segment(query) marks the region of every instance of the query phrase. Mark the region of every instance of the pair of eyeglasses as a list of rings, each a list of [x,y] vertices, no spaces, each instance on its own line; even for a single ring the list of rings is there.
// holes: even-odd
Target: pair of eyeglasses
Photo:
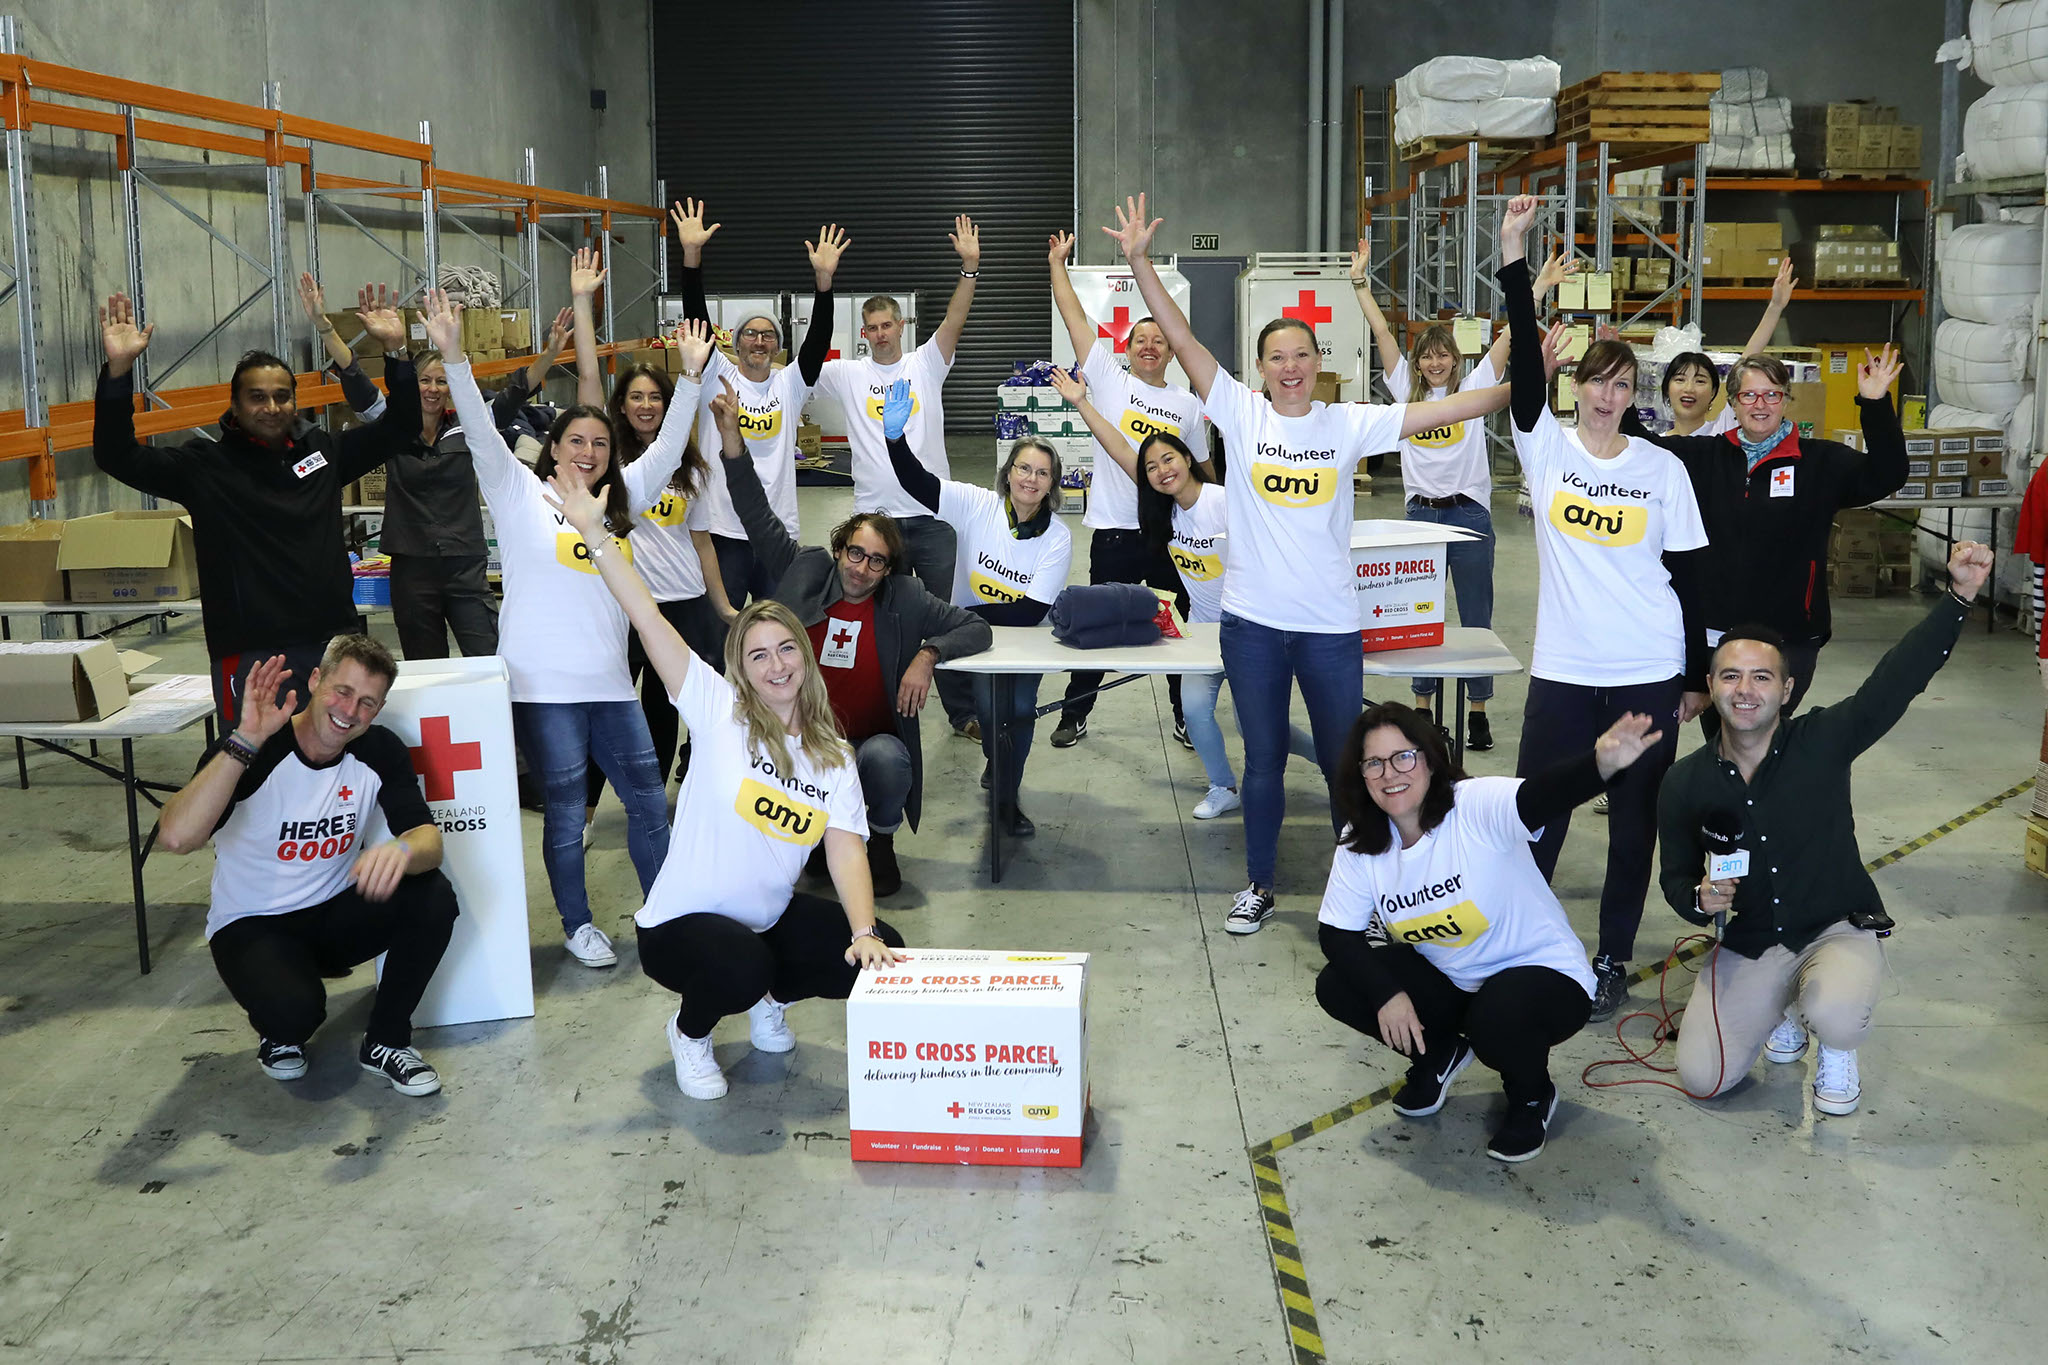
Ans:
[[[1385,759],[1377,757],[1366,758],[1361,767],[1366,777],[1377,778],[1383,775],[1389,766],[1397,773],[1410,773],[1418,766],[1420,750],[1411,748],[1396,752]]]
[[[1768,391],[1746,390],[1736,395],[1737,401],[1746,405],[1766,404],[1774,406],[1783,402],[1788,395],[1783,391]]]
[[[774,329],[746,328],[739,331],[738,335],[741,340],[774,340],[778,334]]]
[[[888,554],[868,552],[850,544],[844,547],[843,552],[849,563],[855,566],[871,566],[881,572],[888,572],[891,562]]]

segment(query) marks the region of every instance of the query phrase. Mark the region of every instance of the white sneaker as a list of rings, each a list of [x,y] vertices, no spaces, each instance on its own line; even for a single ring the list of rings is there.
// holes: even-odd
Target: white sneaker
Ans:
[[[581,838],[583,848],[587,851],[591,848],[594,837],[595,814],[586,818]]]
[[[565,944],[571,956],[587,967],[597,968],[614,966],[618,958],[609,937],[593,923],[586,923],[566,937]]]
[[[1802,1025],[1789,1014],[1769,1036],[1765,1046],[1765,1057],[1770,1063],[1789,1064],[1799,1061],[1804,1055],[1808,1046],[1808,1036]]]
[[[728,1091],[728,1083],[715,1058],[712,1038],[708,1035],[700,1039],[689,1038],[680,1032],[676,1016],[671,1013],[665,1024],[665,1033],[673,1056],[677,1086],[682,1093],[693,1098],[709,1100],[724,1097]]]
[[[1210,820],[1241,807],[1241,799],[1237,789],[1225,786],[1210,786],[1204,798],[1193,809],[1193,818],[1200,820]]]
[[[1593,813],[1604,816],[1610,813],[1610,796],[1604,792],[1594,799],[1591,809]]]
[[[1860,1101],[1860,1085],[1856,1051],[1834,1049],[1822,1044],[1819,1049],[1818,1069],[1813,1089],[1815,1109],[1821,1113],[1840,1116],[1855,1113]]]
[[[756,1050],[773,1053],[787,1053],[795,1048],[796,1040],[785,1019],[786,1006],[765,994],[748,1012],[750,1038]]]

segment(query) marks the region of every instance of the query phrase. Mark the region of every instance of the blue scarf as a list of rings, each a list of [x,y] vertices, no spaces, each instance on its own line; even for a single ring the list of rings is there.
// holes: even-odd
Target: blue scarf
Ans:
[[[1790,418],[1784,418],[1774,433],[1760,441],[1752,441],[1744,438],[1739,427],[1733,431],[1745,455],[1747,463],[1747,472],[1753,473],[1760,463],[1767,459],[1792,430],[1794,426]]]

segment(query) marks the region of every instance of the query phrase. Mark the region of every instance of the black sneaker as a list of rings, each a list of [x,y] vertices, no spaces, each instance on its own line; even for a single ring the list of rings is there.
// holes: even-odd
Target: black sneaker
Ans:
[[[1015,805],[1009,805],[999,816],[1005,833],[1014,838],[1022,839],[1034,837],[1036,832],[1035,824]]]
[[[871,874],[873,896],[882,897],[894,894],[902,888],[902,878],[900,868],[895,854],[893,833],[875,833],[870,836],[867,848]]]
[[[1466,749],[1477,751],[1490,750],[1495,746],[1486,712],[1470,711],[1468,715]]]
[[[267,1076],[280,1081],[293,1081],[303,1078],[309,1068],[303,1044],[277,1043],[267,1039],[259,1039],[257,1058],[261,1068]]]
[[[1176,719],[1173,732],[1175,740],[1184,748],[1193,752],[1195,746],[1188,733],[1184,719]]]
[[[441,1080],[433,1069],[412,1046],[396,1047],[371,1043],[366,1036],[359,1052],[359,1062],[364,1070],[387,1079],[395,1091],[408,1096],[423,1096],[441,1090]]]
[[[1510,1103],[1505,1119],[1487,1147],[1487,1155],[1504,1162],[1515,1163],[1526,1161],[1540,1154],[1545,1145],[1548,1124],[1554,1115],[1559,1097],[1554,1083],[1547,1083],[1548,1095],[1522,1103]]]
[[[1060,748],[1072,747],[1087,734],[1087,723],[1085,719],[1068,720],[1063,718],[1060,725],[1053,731],[1050,741],[1053,747]]]
[[[1593,959],[1592,969],[1596,979],[1596,988],[1589,1022],[1597,1023],[1607,1021],[1629,997],[1626,964],[1616,961],[1609,955],[1602,954]]]
[[[1425,1054],[1411,1065],[1393,1106],[1397,1113],[1412,1118],[1434,1115],[1444,1106],[1452,1080],[1473,1061],[1475,1053],[1463,1037],[1456,1039],[1448,1053],[1432,1058]]]
[[[1225,930],[1234,935],[1246,935],[1258,932],[1275,913],[1275,899],[1272,893],[1249,885],[1236,895],[1226,917]]]

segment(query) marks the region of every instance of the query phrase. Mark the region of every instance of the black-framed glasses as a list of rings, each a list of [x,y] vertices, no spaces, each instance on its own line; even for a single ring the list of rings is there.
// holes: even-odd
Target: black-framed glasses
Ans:
[[[1363,773],[1370,778],[1377,778],[1383,775],[1389,766],[1398,774],[1410,773],[1417,767],[1421,752],[1413,747],[1396,752],[1385,759],[1377,757],[1366,758],[1362,764]]]
[[[890,568],[891,562],[887,553],[869,552],[848,543],[842,551],[852,566],[872,566],[876,571],[886,573]]]

